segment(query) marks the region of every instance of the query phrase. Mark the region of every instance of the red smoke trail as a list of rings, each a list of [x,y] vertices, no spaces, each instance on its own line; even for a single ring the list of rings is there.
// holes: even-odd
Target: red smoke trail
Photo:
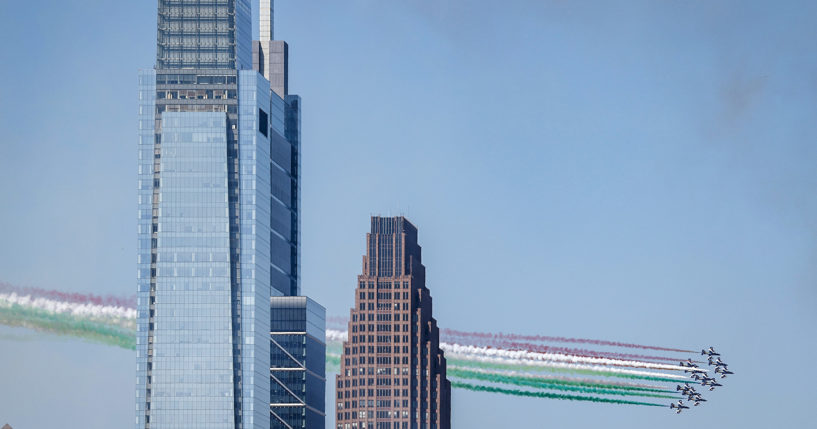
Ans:
[[[486,341],[481,344],[471,341],[469,345],[476,345],[500,348],[507,350],[522,350],[531,352],[546,353],[556,353],[582,357],[634,360],[642,361],[652,363],[660,363],[667,362],[677,364],[680,359],[667,357],[633,354],[595,351],[593,350],[548,346],[522,342],[516,342],[504,340]],[[442,342],[448,342],[461,343],[454,337],[448,338],[444,337]]]
[[[627,348],[643,349],[683,353],[694,353],[694,351],[680,349],[659,347],[617,342],[602,340],[584,339],[561,337],[555,337],[536,335],[523,335],[499,333],[497,334],[474,332],[460,331],[448,329],[441,329],[442,334],[446,336],[476,338],[494,341],[498,340],[503,341],[507,340],[512,341],[528,341],[553,342],[591,344],[605,346],[611,346]]]
[[[18,295],[28,295],[65,302],[85,304],[89,303],[97,305],[112,306],[128,308],[136,308],[136,300],[135,295],[127,298],[113,296],[109,295],[105,296],[100,296],[91,294],[69,293],[53,290],[47,290],[38,288],[22,287],[16,287],[6,283],[0,282],[0,293],[15,293]]]
[[[348,326],[348,322],[349,322],[348,318],[341,316],[330,316],[326,318],[327,324],[336,327],[340,327],[345,330]]]

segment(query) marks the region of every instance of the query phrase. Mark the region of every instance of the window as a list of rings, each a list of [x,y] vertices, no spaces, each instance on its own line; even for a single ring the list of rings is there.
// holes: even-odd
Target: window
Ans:
[[[268,116],[266,112],[265,112],[261,109],[259,109],[259,132],[261,132],[266,138],[268,135]]]

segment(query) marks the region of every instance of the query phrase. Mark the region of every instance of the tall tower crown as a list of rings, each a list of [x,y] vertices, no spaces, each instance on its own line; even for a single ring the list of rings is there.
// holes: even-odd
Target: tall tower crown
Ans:
[[[251,21],[252,15],[249,0],[213,0],[206,2],[191,2],[176,0],[158,0],[157,27],[157,48],[156,69],[252,69]]]

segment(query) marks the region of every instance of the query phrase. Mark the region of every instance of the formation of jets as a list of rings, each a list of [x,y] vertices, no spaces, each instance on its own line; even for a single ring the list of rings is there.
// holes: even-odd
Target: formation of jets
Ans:
[[[717,387],[722,387],[722,384],[718,383],[715,378],[707,375],[707,370],[699,368],[695,361],[689,359],[682,361],[678,365],[685,368],[684,372],[691,373],[690,377],[700,383],[700,385],[708,387],[711,392]],[[722,380],[725,376],[735,374],[728,370],[728,366],[721,358],[719,353],[715,351],[713,347],[708,347],[710,348],[701,350],[701,355],[707,356],[709,366],[714,366],[714,370],[715,374],[720,374]],[[683,385],[677,385],[676,389],[681,395],[686,397],[688,402],[697,406],[701,403],[707,401],[692,387],[687,383]],[[683,404],[683,400],[680,400],[676,403],[671,403],[670,408],[674,410],[679,414],[683,409],[689,409],[689,406]]]
[[[706,400],[702,398],[701,394],[695,391],[694,387],[692,387],[687,384],[683,385],[685,386],[677,385],[676,390],[681,392],[682,395],[687,396],[687,401],[694,402],[694,406],[698,406],[702,402],[706,402]]]

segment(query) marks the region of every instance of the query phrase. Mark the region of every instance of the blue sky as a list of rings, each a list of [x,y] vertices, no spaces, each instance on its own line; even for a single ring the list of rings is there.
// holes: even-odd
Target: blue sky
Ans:
[[[400,2],[365,0],[277,1],[276,36],[290,42],[290,90],[303,96],[303,290],[338,315],[349,313],[370,214],[405,214],[418,226],[436,317],[442,327],[599,338],[690,348],[712,345],[721,348],[737,375],[703,407],[679,417],[669,411],[527,399],[454,391],[454,427],[689,427],[805,427],[811,423],[817,314],[817,31],[816,2],[661,1],[630,2],[409,0]],[[155,63],[155,2],[81,1],[0,2],[0,129],[0,238],[0,279],[12,284],[126,296],[135,291],[136,72]],[[129,425],[133,417],[133,355],[129,352],[4,327],[0,332],[0,418],[17,427],[111,428]]]

